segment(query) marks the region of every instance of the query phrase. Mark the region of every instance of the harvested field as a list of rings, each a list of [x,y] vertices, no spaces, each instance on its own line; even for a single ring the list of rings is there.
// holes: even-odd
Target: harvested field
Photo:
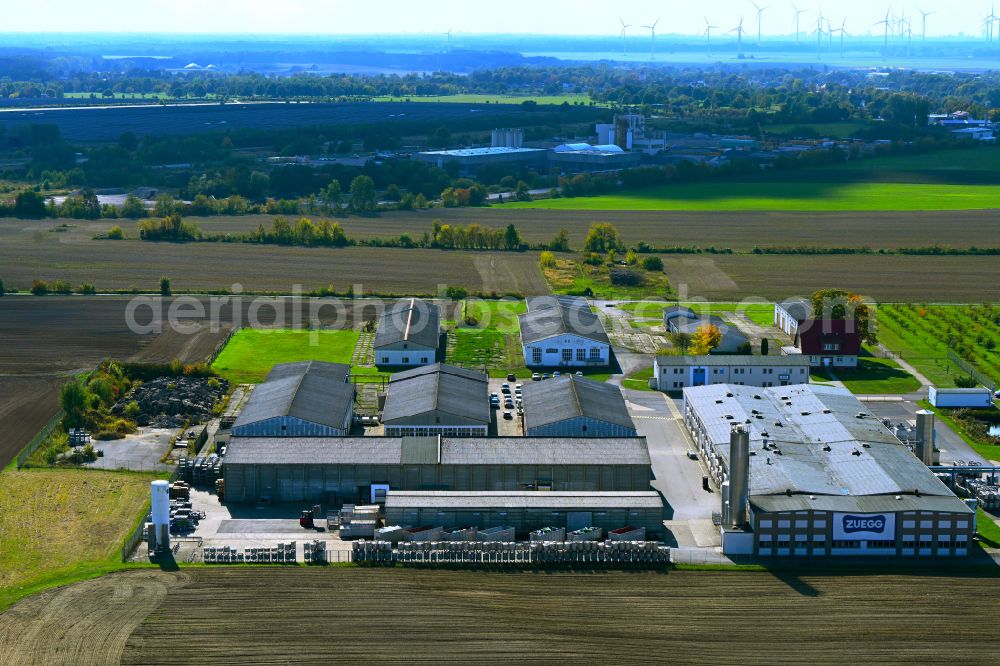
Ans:
[[[665,269],[674,288],[683,298],[721,300],[755,297],[778,300],[794,294],[805,295],[832,285],[859,293],[881,302],[994,302],[1000,300],[1000,261],[990,256],[918,256],[838,255],[814,256],[792,255],[718,255],[712,257],[664,256]]]
[[[139,571],[129,574],[116,574],[55,590],[24,600],[0,617],[0,664],[61,664],[98,665],[119,663],[128,638],[142,620],[165,600],[169,589],[183,584],[185,576],[181,574],[168,575],[155,571]]]
[[[121,573],[26,600],[0,618],[0,655],[9,663],[37,663],[35,655],[82,664],[96,652],[120,656],[123,664],[168,663],[322,663],[334,658],[344,662],[427,661],[499,662],[506,661],[725,663],[988,663],[1000,645],[992,611],[1000,579],[951,576],[824,576],[738,572],[605,573],[479,572],[349,568],[324,570],[191,569],[180,574],[142,571]],[[81,601],[89,597],[108,621],[87,624],[93,633],[86,638],[74,631],[60,639],[61,653],[43,652],[46,633],[72,624],[72,612],[88,613]],[[107,600],[117,590],[117,608],[129,608],[120,625],[114,622]],[[60,598],[74,603],[71,609],[61,610]],[[134,593],[149,588],[149,597]]]
[[[158,335],[135,335],[126,325],[125,313],[128,299],[121,297],[7,297],[0,298],[0,402],[0,428],[4,434],[0,441],[0,467],[6,465],[32,438],[56,412],[58,389],[71,373],[92,369],[102,358],[115,358],[151,362],[167,362],[175,358],[188,362],[203,360],[212,354],[229,332],[227,322],[216,332],[200,324],[187,335],[168,330]]]
[[[568,230],[572,248],[580,249],[591,223],[610,222],[618,228],[627,243],[634,244],[641,240],[656,246],[713,246],[748,251],[756,245],[763,247],[790,246],[895,248],[934,245],[961,247],[1000,247],[1000,210],[884,212],[692,211],[559,210],[514,208],[497,205],[489,208],[460,208],[384,213],[376,218],[349,217],[338,221],[352,238],[396,237],[405,232],[415,237],[431,229],[435,218],[450,224],[479,224],[498,228],[514,223],[527,243],[549,242],[562,226]],[[259,215],[242,217],[187,218],[207,233],[245,233],[272,222],[274,216]],[[93,225],[87,238],[100,231],[105,231],[117,222],[131,235],[137,235],[133,227],[122,221],[93,222],[65,221],[74,224]],[[0,238],[6,227],[37,223],[19,222],[0,219]]]
[[[341,294],[354,285],[360,285],[364,293],[410,295],[436,295],[441,285],[458,285],[476,293],[548,293],[537,267],[536,253],[500,253],[374,248],[313,248],[214,243],[194,243],[186,244],[93,240],[93,235],[113,225],[102,223],[66,222],[77,226],[66,231],[49,233],[63,222],[45,221],[21,221],[6,219],[0,223],[0,263],[7,288],[28,289],[33,279],[68,281],[76,286],[89,281],[100,291],[136,288],[155,292],[162,276],[170,277],[174,291],[200,291],[228,289],[239,283],[245,291],[291,293],[296,284],[307,292],[332,285]]]

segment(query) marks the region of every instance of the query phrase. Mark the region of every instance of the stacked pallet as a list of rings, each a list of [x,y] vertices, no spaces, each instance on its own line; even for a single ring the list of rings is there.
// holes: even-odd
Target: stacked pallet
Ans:
[[[340,536],[345,539],[356,538],[373,538],[379,522],[379,505],[345,505],[341,510],[339,519],[340,525]]]
[[[325,541],[316,540],[311,542],[304,542],[304,561],[308,564],[327,564],[327,550]]]

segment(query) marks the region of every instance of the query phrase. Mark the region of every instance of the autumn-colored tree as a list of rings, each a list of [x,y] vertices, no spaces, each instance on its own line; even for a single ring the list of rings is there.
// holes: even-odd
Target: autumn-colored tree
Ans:
[[[691,355],[703,355],[708,354],[713,350],[719,346],[722,340],[722,333],[718,326],[711,324],[707,324],[698,328],[691,338],[690,351]]]
[[[862,340],[869,345],[877,342],[875,328],[871,311],[860,295],[840,289],[826,289],[814,292],[811,298],[814,318],[824,320],[836,320],[853,319]]]

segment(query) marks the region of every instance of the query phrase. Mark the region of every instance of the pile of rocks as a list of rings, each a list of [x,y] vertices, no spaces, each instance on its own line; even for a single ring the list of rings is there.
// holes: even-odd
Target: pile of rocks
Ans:
[[[120,416],[125,414],[126,406],[134,401],[139,406],[140,412],[134,419],[139,426],[171,427],[179,427],[186,421],[201,422],[212,418],[214,405],[226,394],[227,382],[221,378],[210,384],[210,378],[183,377],[162,377],[147,381],[132,390],[114,405],[111,412]]]

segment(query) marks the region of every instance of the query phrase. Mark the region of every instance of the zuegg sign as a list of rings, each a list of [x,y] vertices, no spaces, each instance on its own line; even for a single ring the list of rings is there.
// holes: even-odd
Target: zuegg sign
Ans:
[[[858,514],[834,513],[833,539],[838,540],[895,540],[895,515],[890,513],[884,514]]]

